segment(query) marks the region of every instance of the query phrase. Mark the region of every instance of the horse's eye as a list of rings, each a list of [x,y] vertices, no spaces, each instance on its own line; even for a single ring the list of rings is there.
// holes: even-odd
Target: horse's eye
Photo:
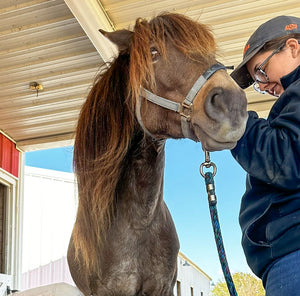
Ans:
[[[159,58],[160,54],[159,52],[156,48],[152,47],[150,49],[152,60],[154,62],[156,62]]]

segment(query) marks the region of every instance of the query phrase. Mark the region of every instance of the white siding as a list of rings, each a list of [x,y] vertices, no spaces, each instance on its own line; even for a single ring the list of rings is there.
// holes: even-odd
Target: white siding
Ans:
[[[22,271],[24,272],[42,266],[58,259],[66,255],[69,240],[73,226],[76,210],[75,191],[74,180],[75,182],[74,174],[35,168],[25,167],[24,196],[23,257],[23,264]]]
[[[209,296],[210,290],[210,277],[207,275],[198,267],[191,261],[182,254],[179,254],[178,259],[178,269],[177,282],[180,282],[181,291],[181,295],[178,295],[177,291],[177,287],[175,285],[174,291],[174,295],[179,296]]]

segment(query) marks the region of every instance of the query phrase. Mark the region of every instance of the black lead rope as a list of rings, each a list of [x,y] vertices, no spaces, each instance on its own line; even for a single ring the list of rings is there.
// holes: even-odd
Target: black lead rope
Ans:
[[[200,174],[204,177],[208,196],[209,207],[210,213],[214,234],[216,244],[218,252],[218,254],[222,269],[230,296],[237,296],[237,293],[231,275],[226,257],[222,236],[219,222],[216,204],[217,204],[217,200],[215,192],[214,177],[216,173],[216,165],[212,162],[210,160],[209,152],[205,151],[205,162],[201,164],[200,169]],[[204,167],[208,169],[208,168],[213,167],[213,172],[208,172],[204,173]]]

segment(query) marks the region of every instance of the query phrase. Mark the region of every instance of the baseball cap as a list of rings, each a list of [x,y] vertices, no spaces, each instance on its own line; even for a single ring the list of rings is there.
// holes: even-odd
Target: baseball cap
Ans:
[[[257,29],[251,36],[247,42],[244,48],[243,60],[231,74],[231,76],[243,90],[248,87],[254,83],[252,78],[247,69],[246,64],[252,57],[258,53],[267,42],[279,37],[294,33],[300,33],[300,18],[295,17],[291,16],[278,16],[260,25]]]

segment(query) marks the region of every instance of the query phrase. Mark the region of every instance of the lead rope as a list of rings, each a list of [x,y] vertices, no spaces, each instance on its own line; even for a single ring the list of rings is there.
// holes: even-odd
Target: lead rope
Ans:
[[[222,269],[230,296],[237,296],[237,293],[231,275],[226,257],[222,236],[219,222],[216,204],[217,204],[217,200],[215,192],[214,177],[216,173],[216,165],[212,162],[210,160],[209,152],[205,151],[205,162],[201,164],[200,169],[200,173],[205,180],[206,188],[208,196],[209,208],[212,223],[216,245],[217,246],[218,254]],[[208,172],[204,173],[204,167],[208,169],[211,167],[213,168],[213,172]]]

